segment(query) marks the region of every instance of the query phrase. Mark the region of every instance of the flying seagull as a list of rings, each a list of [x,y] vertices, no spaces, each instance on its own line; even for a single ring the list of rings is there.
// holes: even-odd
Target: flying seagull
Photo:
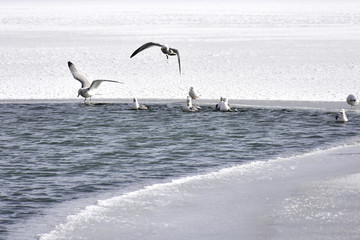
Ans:
[[[134,52],[130,57],[131,58],[140,52],[150,47],[156,46],[160,47],[162,52],[166,55],[167,59],[168,59],[169,54],[170,56],[174,56],[176,55],[178,59],[179,71],[180,75],[181,73],[181,68],[179,51],[177,49],[171,48],[165,44],[164,45],[157,43],[152,42],[148,42],[143,45],[136,50]]]
[[[95,90],[99,87],[102,82],[112,82],[124,84],[121,82],[120,82],[112,80],[94,80],[90,85],[90,83],[86,76],[78,71],[73,63],[69,61],[68,64],[70,71],[75,79],[79,81],[81,83],[81,87],[78,91],[78,98],[80,95],[85,98],[84,101],[85,102],[87,98],[90,98],[90,102],[92,96],[95,95]]]

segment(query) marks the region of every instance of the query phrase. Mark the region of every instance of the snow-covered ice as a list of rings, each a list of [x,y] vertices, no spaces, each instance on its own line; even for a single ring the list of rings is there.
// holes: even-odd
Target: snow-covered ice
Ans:
[[[264,162],[254,162],[203,175],[179,179],[168,183],[156,184],[121,196],[99,201],[95,204],[67,217],[65,222],[50,232],[41,235],[40,239],[67,239],[71,238],[98,239],[109,237],[120,236],[125,239],[274,239],[357,239],[360,234],[358,226],[359,222],[358,214],[360,206],[358,202],[359,194],[359,173],[353,171],[359,167],[359,145],[339,147],[328,150],[319,150],[302,156],[287,158],[279,158]]]
[[[218,8],[209,6],[203,7],[186,2],[177,8],[163,2],[157,8],[146,3],[144,8],[133,7],[128,1],[126,5],[114,2],[98,5],[95,1],[85,5],[81,2],[70,4],[54,3],[14,3],[0,3],[0,61],[2,65],[0,69],[1,82],[0,99],[74,99],[79,85],[71,76],[67,68],[67,61],[72,61],[93,79],[100,77],[126,82],[124,86],[105,86],[102,90],[103,97],[128,99],[137,98],[185,99],[189,88],[193,86],[202,93],[201,99],[217,99],[221,96],[233,99],[288,100],[330,101],[344,101],[350,93],[359,94],[357,86],[360,75],[359,41],[360,37],[360,3],[353,1],[339,4],[335,1],[330,3],[282,4],[276,1],[272,4],[257,2],[251,3],[241,2],[235,5],[231,2]],[[141,57],[129,59],[134,49],[148,41],[167,43],[180,51],[182,63],[182,76],[178,74],[176,59],[172,58],[167,60],[157,49],[150,49],[141,53]],[[49,91],[54,86],[58,91]]]

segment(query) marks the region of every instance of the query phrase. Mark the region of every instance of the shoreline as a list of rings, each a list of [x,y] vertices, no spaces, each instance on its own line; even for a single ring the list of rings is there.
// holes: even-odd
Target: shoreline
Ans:
[[[134,191],[105,199],[97,200],[95,205],[87,205],[75,214],[70,214],[65,222],[55,223],[57,227],[47,232],[39,234],[39,239],[51,239],[55,236],[82,236],[81,232],[86,236],[86,229],[91,227],[93,221],[98,223],[97,216],[108,216],[108,222],[103,225],[104,230],[99,229],[98,237],[104,234],[120,234],[127,238],[132,239],[130,233],[120,225],[114,230],[110,225],[118,219],[123,217],[124,221],[129,217],[126,208],[129,203],[129,208],[137,208],[139,216],[143,216],[145,226],[139,227],[135,220],[131,225],[125,225],[136,231],[138,236],[148,239],[182,239],[218,239],[226,235],[229,239],[313,239],[356,239],[360,233],[355,226],[360,220],[356,215],[360,207],[357,203],[360,172],[353,169],[359,169],[360,165],[359,159],[360,153],[359,143],[319,150],[293,157],[272,159],[264,162],[260,161],[223,169],[207,174],[177,179],[168,182],[151,185]],[[179,213],[176,205],[171,205],[171,198],[186,202]],[[168,219],[165,228],[163,220],[158,218],[157,211],[163,215],[176,217]],[[154,230],[151,234],[143,229],[148,227]],[[85,228],[80,232],[76,231],[80,226]],[[350,219],[347,225],[342,224],[346,219]],[[347,209],[348,206],[355,206],[355,209]],[[346,198],[339,195],[340,191]],[[230,220],[237,219],[236,223]],[[150,223],[151,227],[145,224]]]
[[[351,108],[345,101],[314,101],[292,100],[270,100],[248,99],[229,99],[229,103],[232,105],[248,107],[253,107],[294,108],[317,109],[338,109],[342,108],[350,110],[357,110],[357,107]],[[76,103],[83,103],[83,100],[77,99],[72,99],[0,99],[0,104],[41,104]],[[151,98],[138,98],[139,101],[144,104],[165,104],[172,103],[170,104],[185,103],[187,98],[182,99],[176,98],[157,99]],[[90,100],[93,103],[118,104],[132,104],[132,98],[98,98]],[[197,99],[195,104],[202,105],[210,105],[217,104],[219,100],[217,99]]]

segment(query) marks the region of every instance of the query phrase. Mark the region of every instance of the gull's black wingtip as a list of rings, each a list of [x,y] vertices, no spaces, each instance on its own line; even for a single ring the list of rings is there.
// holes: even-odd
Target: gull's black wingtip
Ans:
[[[68,61],[68,67],[72,66],[74,64],[72,62]]]

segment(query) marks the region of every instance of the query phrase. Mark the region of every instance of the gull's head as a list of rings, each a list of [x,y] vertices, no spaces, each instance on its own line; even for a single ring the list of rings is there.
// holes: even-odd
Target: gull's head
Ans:
[[[137,98],[135,96],[133,99],[134,104],[136,101],[137,103]]]
[[[355,106],[359,104],[359,98],[356,96],[352,94],[350,94],[347,98],[346,100],[349,105],[354,106]]]
[[[163,53],[168,53],[169,51],[169,46],[166,44],[165,44],[161,46],[161,49]]]
[[[341,114],[345,114],[345,110],[343,109],[342,109],[338,112]]]
[[[347,98],[348,100],[352,101],[356,101],[356,96],[352,94],[349,94]]]
[[[188,90],[192,91],[193,89],[193,87],[189,87],[191,88]]]

